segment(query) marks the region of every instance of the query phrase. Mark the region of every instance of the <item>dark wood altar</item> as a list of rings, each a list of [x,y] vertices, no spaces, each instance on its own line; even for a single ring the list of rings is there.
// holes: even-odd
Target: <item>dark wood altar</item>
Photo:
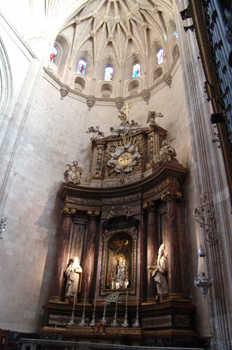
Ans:
[[[113,341],[116,337],[121,340],[121,344],[137,345],[145,343],[143,339],[161,337],[174,337],[196,338],[194,320],[195,308],[191,303],[189,282],[187,244],[185,228],[185,211],[183,185],[188,172],[175,158],[166,159],[155,168],[153,160],[158,153],[167,132],[156,125],[152,127],[141,129],[134,134],[100,139],[92,142],[93,158],[90,182],[77,184],[63,183],[58,193],[64,202],[62,231],[57,263],[57,270],[52,297],[45,306],[45,313],[43,333],[61,333],[65,339],[86,341],[90,339],[94,341]],[[96,327],[89,327],[93,312],[94,305],[96,305],[96,323],[103,317],[103,306],[107,296],[116,291],[112,276],[120,257],[127,269],[127,281],[117,289],[122,299],[122,303],[117,305],[117,316],[118,328],[110,327],[115,311],[115,305],[108,305],[106,309],[107,326],[104,333],[100,333]],[[74,299],[64,297],[65,279],[64,273],[69,257],[78,256],[83,272],[82,287],[74,308],[74,326],[68,326],[72,311]],[[155,283],[146,266],[156,263],[158,250],[161,243],[165,244],[168,261],[168,283],[169,293],[165,296],[158,296]],[[125,317],[126,293],[127,299],[129,327],[125,328],[121,326]],[[85,326],[79,326],[83,311],[84,297],[85,299]],[[139,328],[133,328],[137,314],[139,318]],[[124,171],[133,162],[132,171]]]

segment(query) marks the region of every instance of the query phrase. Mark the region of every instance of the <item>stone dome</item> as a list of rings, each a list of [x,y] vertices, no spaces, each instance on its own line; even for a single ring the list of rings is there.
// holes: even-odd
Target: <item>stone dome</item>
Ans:
[[[168,72],[178,52],[176,31],[173,16],[173,7],[171,1],[131,0],[92,0],[87,2],[78,9],[56,37],[55,43],[58,53],[53,69],[59,74],[61,81],[76,90],[85,94],[92,94],[98,97],[107,97],[130,96],[139,93],[143,90],[152,87],[156,80]],[[104,69],[109,66],[113,68],[112,80],[105,82],[104,75]],[[86,63],[86,70],[84,75],[78,74],[77,69],[78,63],[82,58]],[[132,78],[133,67],[136,63],[140,65],[140,74],[136,78]],[[158,63],[157,54],[160,49],[164,50],[163,62]]]

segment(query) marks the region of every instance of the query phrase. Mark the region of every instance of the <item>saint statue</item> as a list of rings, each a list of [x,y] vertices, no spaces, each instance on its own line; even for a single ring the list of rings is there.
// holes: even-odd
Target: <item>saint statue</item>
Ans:
[[[65,274],[67,278],[66,288],[65,293],[65,297],[69,297],[73,296],[75,297],[79,294],[81,290],[82,274],[82,269],[78,261],[78,257],[73,258],[69,259],[68,267],[67,268],[65,272]]]
[[[168,265],[167,258],[164,253],[165,249],[165,245],[163,244],[159,247],[157,263],[156,264],[152,266],[148,266],[148,270],[149,269],[151,274],[155,281],[157,289],[157,294],[159,295],[163,295],[168,294],[169,290],[168,289],[167,277]]]

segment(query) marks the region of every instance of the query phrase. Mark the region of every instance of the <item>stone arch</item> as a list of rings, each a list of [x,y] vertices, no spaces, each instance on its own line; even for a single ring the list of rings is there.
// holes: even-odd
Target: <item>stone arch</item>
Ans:
[[[111,84],[108,82],[101,85],[100,93],[102,94],[102,97],[111,97],[113,90],[113,84]]]
[[[0,107],[1,115],[5,114],[9,108],[11,103],[13,92],[13,83],[12,72],[10,63],[8,55],[4,44],[1,37],[0,38]]]
[[[163,72],[163,68],[162,67],[158,67],[153,73],[153,82],[155,82],[158,78],[162,76]]]
[[[55,42],[54,47],[55,45],[58,51],[57,57],[55,62],[54,65],[58,67],[57,70],[58,74],[61,76],[63,75],[66,64],[70,49],[70,46],[68,41],[63,35],[59,34],[56,39]]]
[[[85,79],[81,76],[78,75],[78,77],[77,75],[74,81],[74,89],[79,92],[83,92],[81,91],[84,90],[86,85],[86,83]]]

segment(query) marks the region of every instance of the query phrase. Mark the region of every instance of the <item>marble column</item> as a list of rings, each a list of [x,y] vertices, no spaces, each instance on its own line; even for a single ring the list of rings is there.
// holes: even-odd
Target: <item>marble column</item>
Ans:
[[[86,213],[89,217],[89,219],[87,231],[87,235],[85,249],[82,266],[83,273],[82,274],[82,285],[81,298],[84,299],[85,291],[86,293],[86,302],[91,302],[93,298],[94,293],[93,288],[94,269],[95,263],[95,251],[96,245],[97,223],[97,218],[100,214],[100,212],[98,211],[92,211],[90,210]]]
[[[72,209],[65,207],[62,211],[62,215],[64,215],[62,227],[62,232],[59,244],[58,251],[56,270],[56,276],[54,282],[53,292],[52,299],[56,299],[61,300],[63,297],[65,279],[64,276],[64,272],[66,269],[69,256],[70,240],[73,224],[72,215],[76,213],[76,209]]]
[[[155,201],[151,201],[146,203],[145,203],[143,207],[147,212],[147,258],[146,267],[150,266],[155,264],[157,260],[158,246],[158,240],[157,217],[156,213],[157,209],[157,205],[153,202]],[[150,273],[149,269],[146,269],[147,277],[147,301],[152,301],[154,298],[156,293],[155,282]]]
[[[179,238],[178,234],[177,213],[177,207],[176,200],[181,198],[181,192],[173,192],[169,190],[161,196],[161,200],[166,201],[167,215],[167,233],[166,238],[165,247],[165,254],[167,254],[168,262],[168,278],[169,294],[181,294],[182,290],[181,289],[181,274],[180,261]]]

